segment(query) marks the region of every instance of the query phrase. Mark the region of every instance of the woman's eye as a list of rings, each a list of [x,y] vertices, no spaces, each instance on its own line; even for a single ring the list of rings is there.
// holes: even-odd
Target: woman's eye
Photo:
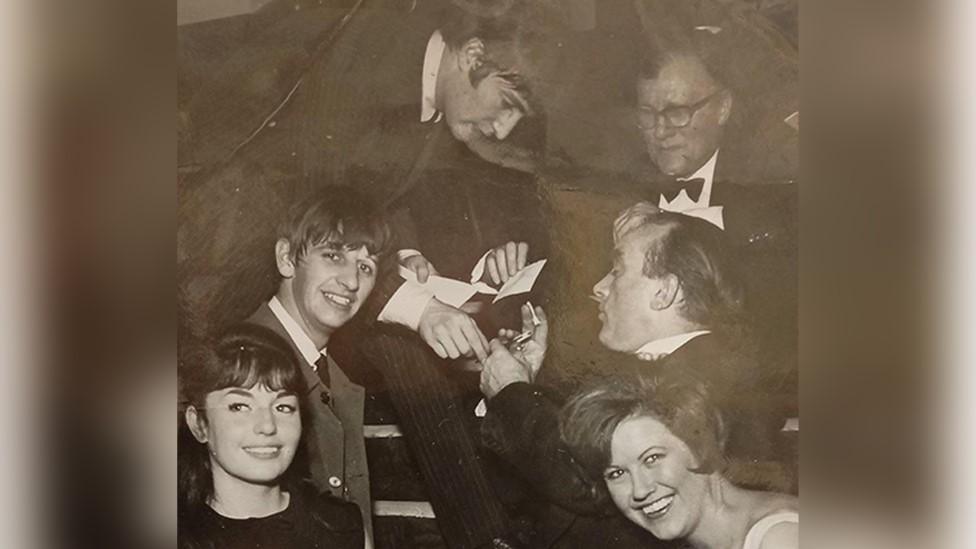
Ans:
[[[240,412],[249,410],[251,408],[247,404],[243,403],[231,403],[228,407],[229,410],[233,412]]]
[[[650,465],[658,462],[664,457],[664,453],[654,453],[649,455],[645,458],[644,463]]]
[[[360,264],[360,269],[363,273],[371,276],[374,272],[374,268],[371,265],[367,264]]]
[[[606,481],[612,481],[618,479],[623,475],[623,471],[619,469],[616,469],[605,472],[604,476]]]
[[[331,251],[323,252],[323,257],[333,262],[337,262],[341,260],[341,255],[337,252]]]
[[[276,406],[276,410],[281,413],[291,414],[297,411],[296,406],[289,404],[279,404]]]

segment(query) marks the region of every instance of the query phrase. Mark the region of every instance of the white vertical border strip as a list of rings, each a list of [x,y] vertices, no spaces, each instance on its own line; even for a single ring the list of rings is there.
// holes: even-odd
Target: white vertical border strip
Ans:
[[[37,280],[35,254],[40,244],[36,221],[37,207],[31,200],[36,196],[35,181],[30,172],[34,163],[31,155],[36,139],[33,129],[29,88],[37,84],[28,72],[38,53],[32,44],[30,12],[31,1],[5,0],[0,3],[0,255],[2,262],[0,269],[0,410],[0,432],[5,442],[0,447],[0,546],[26,548],[39,546],[38,510],[39,496],[43,487],[35,473],[32,453],[37,450],[44,421],[35,412],[42,408],[34,396],[37,387],[31,383],[39,368],[35,328],[39,313],[37,304],[30,299],[34,293],[31,283]]]
[[[943,513],[938,514],[946,519],[947,547],[972,548],[976,537],[976,521],[972,518],[976,505],[976,4],[970,0],[951,0],[941,4],[942,67],[944,78],[934,88],[933,104],[942,104],[943,141],[934,145],[940,152],[946,170],[943,196],[948,198],[941,203],[942,235],[941,261],[938,271],[939,277],[941,330],[935,330],[937,348],[949,350],[944,356],[949,367],[942,370],[945,381],[938,394],[944,406],[940,412],[944,429],[941,434],[943,465],[939,486]]]

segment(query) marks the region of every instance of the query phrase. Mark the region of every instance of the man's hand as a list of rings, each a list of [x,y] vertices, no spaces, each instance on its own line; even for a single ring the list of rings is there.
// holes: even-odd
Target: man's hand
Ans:
[[[528,253],[528,244],[524,242],[517,242],[511,241],[490,251],[486,258],[485,271],[493,284],[503,284],[525,266]]]
[[[491,355],[483,363],[480,381],[480,389],[487,399],[491,399],[509,384],[517,382],[531,382],[530,368],[511,354],[502,342],[496,338],[490,342]]]
[[[429,302],[420,319],[418,331],[423,340],[433,349],[438,356],[445,359],[449,358],[456,359],[462,356],[476,356],[479,361],[484,361],[488,355],[488,342],[472,318],[462,311],[433,298]]]
[[[547,348],[548,321],[542,307],[535,307],[536,316],[540,322],[539,326],[534,326],[529,304],[523,304],[521,309],[522,317],[522,331],[534,333],[531,338],[517,346],[511,354],[528,369],[530,383],[534,381],[543,363]],[[517,331],[504,329],[499,331],[499,338],[503,341],[510,341],[518,335]]]
[[[658,214],[662,211],[656,206],[648,202],[638,202],[620,213],[614,222],[613,229],[614,242],[619,241],[625,234],[644,221],[645,218]]]
[[[427,260],[422,254],[416,254],[400,260],[400,265],[413,272],[417,277],[417,281],[422,284],[426,282],[430,276],[435,276],[439,274],[431,262]]]

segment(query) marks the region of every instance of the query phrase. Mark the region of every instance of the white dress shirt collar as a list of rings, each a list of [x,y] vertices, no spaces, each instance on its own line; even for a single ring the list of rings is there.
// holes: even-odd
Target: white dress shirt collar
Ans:
[[[642,360],[656,360],[671,354],[691,340],[696,337],[710,333],[710,330],[699,330],[666,337],[649,342],[642,346],[635,354]]]
[[[439,122],[443,114],[436,109],[436,87],[439,68],[445,47],[445,43],[439,30],[431,34],[426,50],[423,67],[422,86],[421,122]]]
[[[680,181],[695,179],[700,179],[704,180],[701,194],[696,202],[698,208],[710,207],[710,199],[714,174],[716,167],[717,159],[720,149],[716,149],[711,158],[689,177],[685,178],[676,178]]]
[[[268,304],[272,312],[282,325],[298,349],[305,361],[310,365],[313,370],[317,370],[316,362],[320,356],[326,356],[326,348],[318,349],[316,345],[283,306],[276,296],[271,298]]]

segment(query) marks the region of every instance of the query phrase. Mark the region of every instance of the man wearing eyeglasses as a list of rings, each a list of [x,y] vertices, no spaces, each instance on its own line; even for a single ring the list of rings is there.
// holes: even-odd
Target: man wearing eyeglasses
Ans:
[[[699,57],[689,52],[668,52],[644,64],[637,84],[638,106],[638,124],[650,159],[663,174],[681,180],[702,180],[669,194],[666,189],[659,199],[659,207],[666,208],[674,203],[675,209],[704,208],[710,206],[711,192],[723,134],[732,110],[733,100],[732,93],[713,78]]]
[[[795,166],[784,160],[784,151],[796,140],[796,130],[784,123],[777,133],[744,131],[727,140],[734,103],[733,91],[713,73],[698,54],[690,50],[664,51],[642,65],[637,85],[637,122],[650,160],[664,178],[677,180],[674,185],[665,185],[656,205],[664,209],[683,211],[713,207],[725,200],[716,201],[713,195],[713,183],[717,180],[741,185],[790,181],[794,176]],[[724,225],[721,212],[712,212],[708,219],[719,226]]]

